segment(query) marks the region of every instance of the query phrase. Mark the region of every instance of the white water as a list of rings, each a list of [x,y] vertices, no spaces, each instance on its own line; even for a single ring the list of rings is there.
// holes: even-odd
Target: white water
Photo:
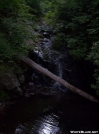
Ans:
[[[57,74],[61,79],[63,75],[63,74],[61,61],[59,60],[63,57],[59,56],[59,58],[57,58]],[[60,83],[56,82],[53,84],[53,88],[57,88],[62,90]]]
[[[43,41],[41,42],[40,43],[37,47],[36,46],[34,51],[38,56],[39,57],[45,61],[48,61],[46,62],[50,61],[54,63],[56,67],[54,68],[56,68],[54,72],[55,74],[61,78],[62,78],[63,74],[63,71],[61,59],[63,59],[63,55],[58,52],[51,49],[52,45],[54,41],[53,37],[51,35],[50,38],[44,37]],[[57,89],[64,90],[60,87],[62,86],[57,82],[55,82],[52,86],[52,88]]]

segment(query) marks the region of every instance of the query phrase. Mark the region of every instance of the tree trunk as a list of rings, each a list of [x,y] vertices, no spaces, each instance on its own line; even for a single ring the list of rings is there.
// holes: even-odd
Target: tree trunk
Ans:
[[[78,94],[86,98],[91,101],[95,102],[99,102],[99,101],[92,96],[85,92],[75,87],[67,82],[63,79],[57,76],[46,69],[36,63],[30,59],[24,56],[20,56],[21,60],[23,61],[33,68],[35,68],[35,69],[49,77],[58,82],[64,86],[69,89],[73,92]]]

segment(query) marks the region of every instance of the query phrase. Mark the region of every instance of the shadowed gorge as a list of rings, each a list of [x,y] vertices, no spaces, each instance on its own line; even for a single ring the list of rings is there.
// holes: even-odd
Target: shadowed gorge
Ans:
[[[99,40],[99,1],[97,0],[75,0],[10,0],[1,0],[0,3],[0,134],[67,134],[75,132],[84,133],[98,133],[99,129],[99,103],[95,103],[99,100]]]

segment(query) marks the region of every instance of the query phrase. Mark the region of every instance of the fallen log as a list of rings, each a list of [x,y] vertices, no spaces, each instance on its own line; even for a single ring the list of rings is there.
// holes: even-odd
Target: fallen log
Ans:
[[[99,101],[95,98],[87,93],[79,89],[68,83],[68,82],[61,78],[52,73],[46,69],[36,63],[27,57],[25,56],[20,56],[20,59],[26,63],[33,68],[34,68],[43,74],[44,74],[54,80],[58,82],[64,86],[69,89],[73,92],[84,97],[89,100],[94,102],[98,102],[99,104]]]

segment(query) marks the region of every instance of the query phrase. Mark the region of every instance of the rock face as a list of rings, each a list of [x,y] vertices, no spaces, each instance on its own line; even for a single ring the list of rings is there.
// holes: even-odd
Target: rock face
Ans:
[[[8,90],[12,90],[16,88],[20,87],[20,83],[15,74],[11,73],[8,73],[0,75],[0,80],[3,86],[4,85]]]
[[[20,75],[19,78],[20,83],[23,84],[25,80],[25,76],[24,75]]]

